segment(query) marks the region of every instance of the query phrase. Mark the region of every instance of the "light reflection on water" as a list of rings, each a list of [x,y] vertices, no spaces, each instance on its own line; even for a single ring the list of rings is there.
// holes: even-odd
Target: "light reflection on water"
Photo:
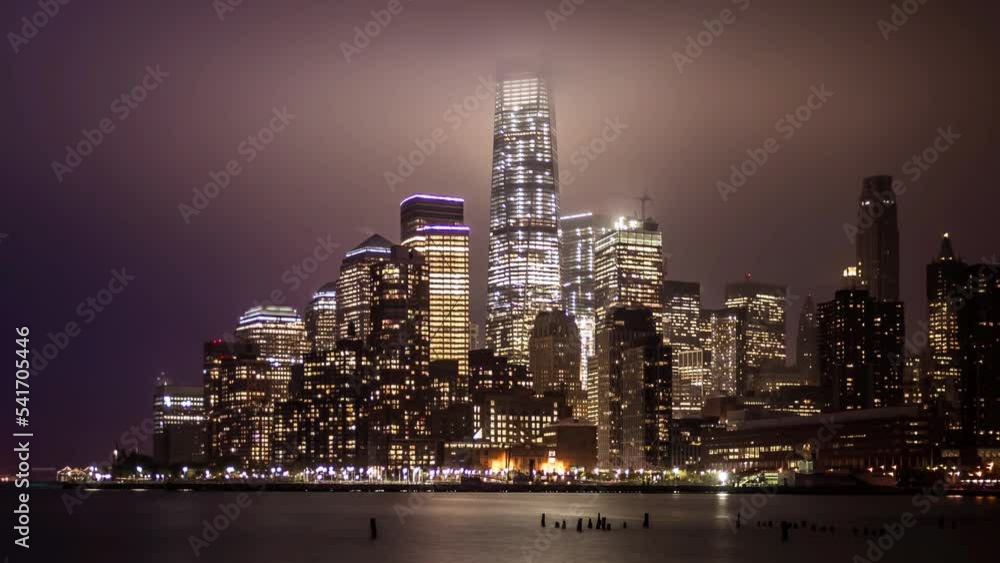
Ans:
[[[749,494],[679,494],[645,495],[624,494],[304,493],[249,493],[249,504],[201,553],[197,561],[256,562],[378,561],[383,562],[515,561],[584,563],[613,561],[724,562],[772,563],[781,561],[850,562],[854,555],[864,555],[870,538],[853,535],[852,528],[878,530],[883,524],[898,522],[905,511],[914,512],[919,523],[894,545],[880,563],[925,561],[940,558],[961,561],[989,552],[1000,520],[1000,507],[993,498],[941,499],[922,517],[910,497],[825,496],[783,495],[767,499],[754,517],[743,516],[739,532],[734,532],[734,516],[754,500]],[[203,535],[204,524],[219,516],[222,506],[237,501],[237,493],[194,493],[105,491],[92,495],[68,517],[57,490],[32,496],[41,514],[35,523],[36,534],[44,533],[58,549],[71,548],[80,561],[120,560],[124,552],[150,563],[195,560],[189,537]],[[794,530],[788,543],[781,542],[781,520],[835,528],[837,533]],[[587,530],[588,519],[596,522],[597,512],[609,520],[612,531]],[[541,513],[552,523],[566,521],[568,530],[540,527]],[[378,519],[378,540],[369,541],[369,520]],[[643,531],[641,524],[644,512],[650,513],[652,529]],[[576,532],[577,518],[582,518],[583,533]],[[940,530],[941,518],[949,525]]]

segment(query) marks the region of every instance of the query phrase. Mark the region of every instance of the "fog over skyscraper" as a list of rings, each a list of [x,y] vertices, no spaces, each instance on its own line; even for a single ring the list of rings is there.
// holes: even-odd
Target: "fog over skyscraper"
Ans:
[[[553,104],[545,74],[538,66],[516,68],[500,65],[497,73],[490,208],[490,231],[486,338],[488,347],[518,363],[527,364],[527,343],[534,320],[539,312],[559,305],[561,298],[558,222],[559,208],[559,191]]]

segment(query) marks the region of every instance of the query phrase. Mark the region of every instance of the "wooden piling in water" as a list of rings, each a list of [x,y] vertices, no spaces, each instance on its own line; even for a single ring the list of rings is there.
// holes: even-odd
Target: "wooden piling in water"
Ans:
[[[377,539],[377,529],[376,520],[373,516],[370,520],[370,539],[373,540]]]
[[[649,520],[649,513],[644,513],[643,528],[645,529],[649,529],[650,525]]]
[[[546,527],[546,520],[545,513],[542,513],[541,518],[541,527]]]

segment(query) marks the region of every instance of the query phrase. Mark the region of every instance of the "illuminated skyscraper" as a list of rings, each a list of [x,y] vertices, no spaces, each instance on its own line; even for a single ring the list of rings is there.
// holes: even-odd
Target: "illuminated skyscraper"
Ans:
[[[559,237],[558,233],[559,191],[553,105],[547,81],[542,72],[499,68],[496,92],[490,210],[490,229],[486,342],[488,347],[515,363],[526,365],[528,360],[528,337],[538,312],[560,305],[561,298]]]
[[[419,228],[430,225],[464,225],[464,198],[444,195],[421,193],[416,193],[402,200],[400,204],[400,240],[404,241],[416,235]]]
[[[643,221],[623,218],[617,220],[610,231],[595,242],[594,260],[595,314],[599,322],[607,318],[611,308],[630,306],[645,307],[651,311],[658,330],[662,330],[663,309],[662,305],[663,277],[662,235],[657,224],[650,218]]]
[[[547,392],[558,392],[564,395],[566,404],[572,409],[573,416],[580,418],[586,417],[586,399],[579,376],[580,372],[580,354],[581,350],[579,332],[573,317],[562,310],[555,310],[540,313],[536,319],[529,342],[530,370],[534,377],[533,387],[537,395],[542,395]]]
[[[394,441],[401,445],[400,452],[408,451],[407,442],[428,438],[430,434],[430,408],[429,344],[427,336],[427,324],[429,301],[429,279],[424,257],[414,250],[403,246],[392,246],[387,260],[372,266],[371,331],[368,338],[368,348],[377,381],[373,398],[370,440],[368,447],[369,465],[408,465],[407,459],[390,459]]]
[[[365,341],[370,331],[371,323],[371,269],[373,264],[382,263],[386,261],[391,251],[392,243],[376,233],[347,253],[341,264],[339,278],[336,283],[336,289],[338,302],[337,311],[337,339],[355,339]]]
[[[202,463],[205,457],[205,413],[204,388],[199,386],[191,387],[164,384],[156,387],[153,400],[154,446],[154,461],[165,466],[184,465]]]
[[[402,245],[420,252],[424,258],[429,281],[429,308],[426,328],[430,346],[430,361],[451,360],[458,363],[458,388],[467,388],[468,366],[468,355],[470,348],[470,310],[469,227],[462,224],[463,199],[454,197],[425,194],[417,194],[404,199],[401,205],[401,232],[404,237]]]
[[[266,468],[271,459],[272,436],[275,404],[269,372],[271,365],[262,358],[256,344],[240,340],[229,342],[219,339],[206,343],[204,349],[204,369],[205,393],[208,422],[208,452],[210,462],[221,467],[229,465],[242,467]]]
[[[260,357],[268,363],[267,378],[271,385],[271,399],[276,402],[288,400],[290,396],[289,391],[294,369],[301,369],[303,355],[307,350],[305,327],[303,321],[295,310],[288,306],[265,305],[251,308],[241,317],[235,332],[237,338],[256,344]]]
[[[304,317],[305,323],[306,335],[310,350],[317,352],[330,351],[334,349],[337,338],[337,310],[336,283],[332,282],[323,286],[314,294],[313,298],[306,308]]]
[[[587,212],[561,217],[560,222],[562,296],[563,308],[574,317],[580,334],[581,353],[580,358],[581,377],[582,385],[586,385],[587,360],[594,355],[594,334],[596,321],[594,306],[594,244],[596,239],[606,233],[610,224],[606,217]]]
[[[928,373],[925,402],[944,415],[948,430],[955,431],[960,427],[959,381],[961,376],[961,365],[958,318],[960,305],[964,304],[960,297],[969,280],[968,266],[956,258],[949,235],[944,234],[938,255],[926,269],[926,287],[928,307],[928,325],[927,329],[929,360],[926,369]]]
[[[663,281],[663,332],[666,343],[672,347],[675,353],[684,350],[694,350],[703,348],[700,336],[701,304],[700,284],[696,282],[670,281]]]
[[[746,310],[745,369],[738,375],[737,393],[740,397],[751,389],[753,376],[763,366],[768,363],[784,364],[786,357],[786,304],[787,288],[783,286],[753,282],[748,277],[747,281],[726,284],[726,307]]]
[[[743,378],[746,370],[747,313],[746,309],[729,308],[718,310],[703,310],[702,321],[706,328],[704,332],[707,336],[706,347],[710,354],[710,373],[704,392],[705,398],[718,397],[733,397],[737,395],[738,382]]]
[[[876,300],[899,301],[900,279],[898,212],[896,195],[892,188],[893,180],[892,176],[872,176],[864,179],[862,192],[859,200],[858,221],[856,239],[857,262],[864,287],[868,289],[871,296]]]

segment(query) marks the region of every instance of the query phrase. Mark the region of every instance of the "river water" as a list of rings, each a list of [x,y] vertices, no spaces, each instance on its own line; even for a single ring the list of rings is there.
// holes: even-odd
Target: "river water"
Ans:
[[[357,561],[384,562],[607,562],[850,562],[872,550],[862,530],[900,522],[908,512],[916,519],[911,528],[899,525],[902,534],[881,557],[880,563],[994,559],[1000,527],[1000,501],[994,498],[781,495],[770,498],[731,494],[659,494],[287,493],[172,492],[154,491],[97,491],[68,511],[63,490],[33,491],[30,559],[10,549],[11,561],[137,561],[159,563],[191,561],[253,563]],[[598,512],[607,517],[612,531],[587,530],[587,518],[595,520]],[[787,542],[781,541],[781,520],[798,522]],[[377,518],[378,539],[370,540],[369,518]],[[643,513],[651,514],[651,529],[641,529]],[[746,516],[737,530],[733,519],[742,508]],[[566,519],[569,530],[555,529],[552,523]],[[583,515],[583,533],[575,531],[579,515]],[[541,513],[547,513],[547,528],[540,527]],[[761,505],[754,517],[745,506]],[[758,527],[770,520],[774,527]]]

